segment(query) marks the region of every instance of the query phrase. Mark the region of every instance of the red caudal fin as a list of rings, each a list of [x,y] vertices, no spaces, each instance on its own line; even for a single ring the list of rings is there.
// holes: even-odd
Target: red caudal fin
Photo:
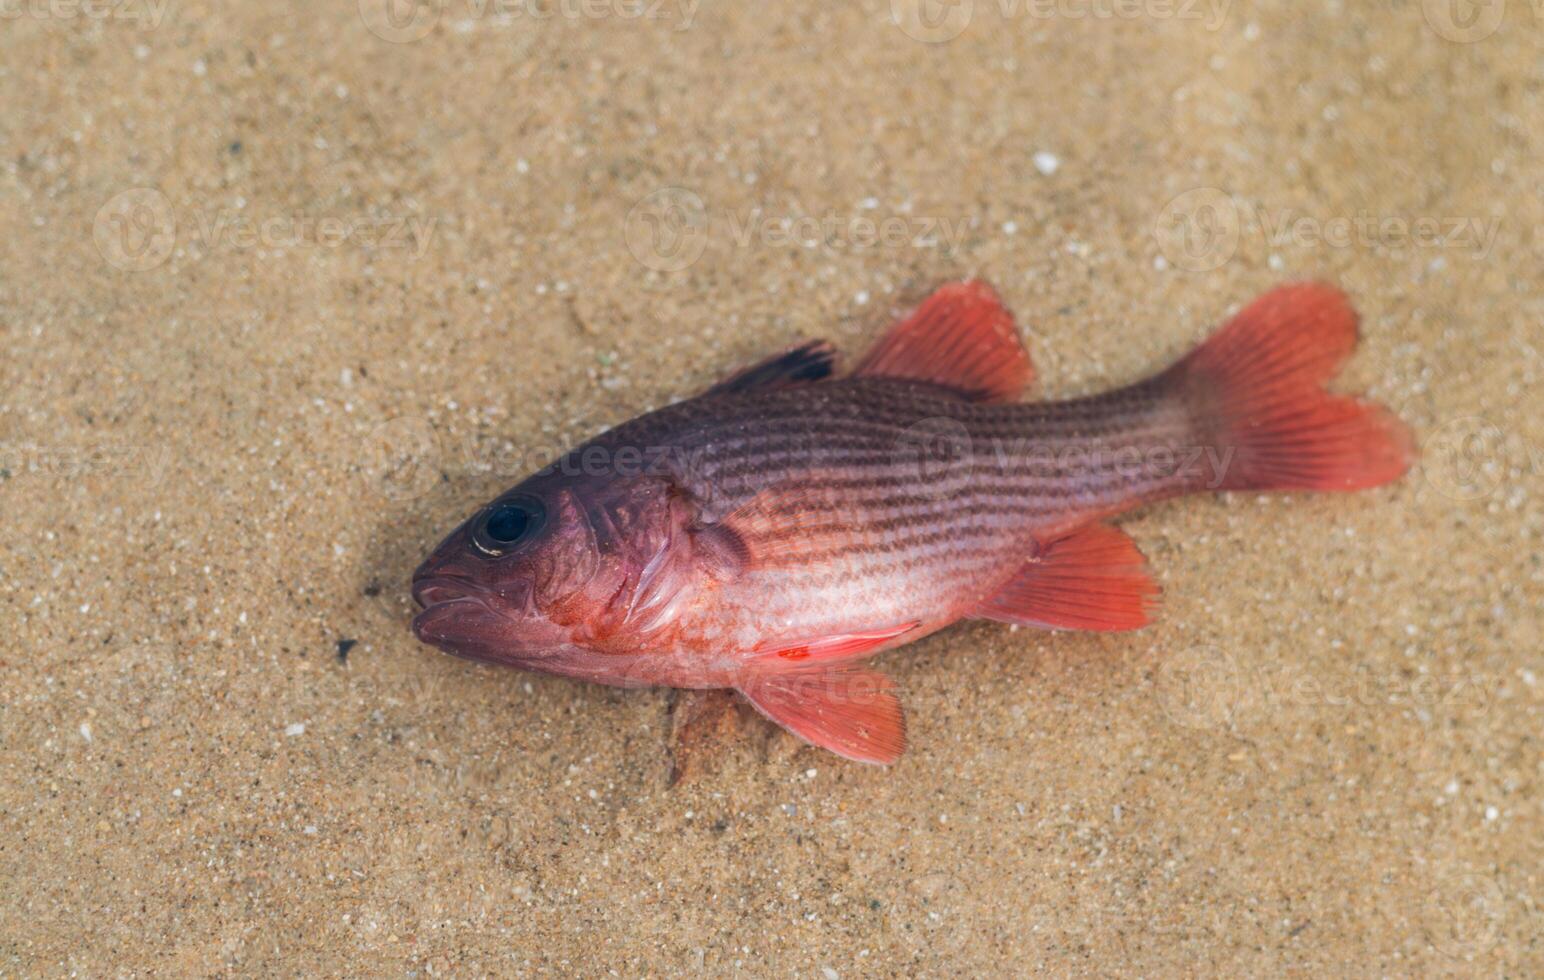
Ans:
[[[1051,543],[1025,564],[1010,582],[972,614],[976,617],[1025,626],[1053,629],[1113,631],[1137,629],[1148,624],[1160,590],[1148,573],[1145,559],[1127,534],[1109,525],[1091,524]]]
[[[1382,485],[1400,477],[1410,467],[1415,452],[1409,431],[1400,420],[1380,405],[1328,393],[1321,387],[1351,353],[1357,342],[1357,316],[1342,292],[1325,284],[1306,283],[1282,286],[1257,299],[1203,345],[1161,377],[1177,387],[1195,421],[1199,437],[1214,450],[1208,488],[1274,490],[1354,490]]]
[[[922,382],[944,387],[968,399],[991,402],[1015,401],[1033,378],[1032,364],[1012,318],[993,289],[984,282],[969,280],[942,285],[876,343],[854,370],[854,376],[883,377]]]

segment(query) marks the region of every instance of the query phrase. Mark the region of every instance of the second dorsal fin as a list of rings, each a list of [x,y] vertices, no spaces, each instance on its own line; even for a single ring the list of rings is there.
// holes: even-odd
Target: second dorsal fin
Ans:
[[[1012,318],[993,289],[977,279],[945,283],[896,325],[867,353],[854,371],[854,376],[902,379],[942,386],[972,400],[1002,402],[1016,400],[1033,378],[1033,366]]]

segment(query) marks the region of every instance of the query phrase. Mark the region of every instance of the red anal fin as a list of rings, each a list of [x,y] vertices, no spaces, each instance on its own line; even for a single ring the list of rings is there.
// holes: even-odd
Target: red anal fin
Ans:
[[[1045,551],[1027,563],[1007,585],[972,614],[976,617],[1037,628],[1108,631],[1133,630],[1148,624],[1160,590],[1147,571],[1146,561],[1129,535],[1109,525],[1091,524],[1051,543]]]
[[[895,326],[866,354],[853,376],[903,379],[941,386],[971,400],[998,402],[1015,401],[1033,378],[1033,366],[1012,318],[993,289],[982,281],[970,280],[944,284]]]
[[[921,621],[912,621],[904,624],[873,630],[825,636],[811,640],[768,643],[754,653],[758,659],[814,663],[853,659],[876,651],[917,627]]]
[[[1183,396],[1198,428],[1197,439],[1218,449],[1219,467],[1206,482],[1207,489],[1314,490],[1354,490],[1382,485],[1401,477],[1415,456],[1411,434],[1401,421],[1381,406],[1326,392],[1320,385],[1332,376],[1356,346],[1358,317],[1343,293],[1325,284],[1301,283],[1280,287],[1255,300],[1205,343],[1162,377]]]
[[[779,387],[815,382],[830,377],[834,369],[836,350],[829,342],[821,340],[807,341],[736,372],[708,389],[705,394],[711,395],[741,392],[760,388]]]
[[[905,750],[906,741],[904,713],[890,677],[882,673],[863,669],[836,668],[827,670],[767,670],[749,678],[738,690],[747,700],[769,719],[806,741],[853,761],[880,764],[896,763]]]

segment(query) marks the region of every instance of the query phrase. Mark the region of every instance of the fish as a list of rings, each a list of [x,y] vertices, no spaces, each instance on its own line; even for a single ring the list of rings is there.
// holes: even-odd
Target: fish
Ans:
[[[413,575],[414,633],[423,642],[461,657],[609,685],[734,691],[787,732],[852,761],[885,765],[899,761],[907,745],[905,714],[894,681],[867,659],[967,619],[1048,630],[1129,631],[1155,617],[1160,593],[1138,545],[1110,520],[1145,504],[1189,494],[1248,491],[1351,491],[1387,485],[1408,471],[1416,452],[1411,431],[1386,407],[1325,388],[1358,343],[1358,316],[1341,290],[1315,281],[1281,285],[1249,304],[1191,353],[1146,379],[1105,393],[1064,400],[1022,400],[1035,372],[1017,324],[991,285],[972,279],[944,283],[900,318],[848,372],[838,375],[836,347],[822,340],[804,342],[734,373],[703,392],[622,424],[573,449],[484,505],[434,549]]]

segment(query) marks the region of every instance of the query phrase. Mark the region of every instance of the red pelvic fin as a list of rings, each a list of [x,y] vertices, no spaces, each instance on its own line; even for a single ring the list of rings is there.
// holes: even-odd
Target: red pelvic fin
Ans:
[[[991,402],[1015,401],[1033,378],[1033,368],[1028,353],[1020,339],[1012,317],[991,287],[977,279],[950,283],[939,288],[879,340],[854,370],[854,376],[896,378],[943,386],[969,399]]]
[[[810,340],[737,371],[704,392],[708,395],[732,393],[768,387],[781,387],[819,381],[830,377],[834,368],[836,348],[825,340]]]
[[[904,753],[906,742],[904,713],[890,677],[874,670],[842,668],[758,672],[737,689],[742,695],[771,720],[806,741],[854,761],[881,764],[893,764]]]
[[[1108,631],[1133,630],[1148,624],[1160,590],[1148,573],[1145,559],[1127,534],[1109,525],[1091,523],[1049,544],[1043,552],[1028,562],[1007,585],[972,614],[976,617],[1038,628]]]
[[[1378,486],[1399,478],[1410,466],[1415,452],[1409,431],[1399,419],[1379,405],[1327,393],[1321,386],[1353,351],[1357,340],[1357,316],[1342,292],[1324,284],[1305,283],[1282,286],[1257,299],[1207,342],[1162,376],[1182,391],[1203,439],[1217,448],[1210,487],[1216,489],[1305,490],[1351,490]]]

